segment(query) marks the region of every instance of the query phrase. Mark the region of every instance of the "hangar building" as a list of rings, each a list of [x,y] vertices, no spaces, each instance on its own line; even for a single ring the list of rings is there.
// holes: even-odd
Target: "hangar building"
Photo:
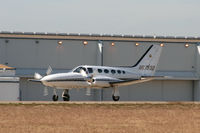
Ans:
[[[147,49],[149,45],[153,44],[164,45],[163,51],[157,68],[156,75],[159,76],[168,76],[167,80],[157,80],[119,88],[121,101],[200,101],[200,44],[200,38],[196,37],[184,37],[162,36],[113,35],[85,34],[50,33],[18,32],[6,32],[2,31],[0,34],[0,64],[2,64],[16,68],[16,77],[20,78],[19,84],[20,92],[20,100],[52,100],[53,89],[49,88],[49,96],[43,96],[43,90],[44,86],[40,84],[27,81],[27,79],[32,78],[35,72],[37,72],[44,75],[49,65],[53,68],[53,72],[66,72],[79,65],[94,65],[117,66],[131,66],[137,62],[137,61]],[[90,97],[84,94],[87,92],[83,89],[78,90],[74,89],[69,91],[70,92],[72,102],[73,101],[87,100],[100,101],[107,101],[112,100],[111,95],[112,89],[92,90]],[[57,92],[61,96],[61,91]],[[63,100],[60,96],[59,100]]]

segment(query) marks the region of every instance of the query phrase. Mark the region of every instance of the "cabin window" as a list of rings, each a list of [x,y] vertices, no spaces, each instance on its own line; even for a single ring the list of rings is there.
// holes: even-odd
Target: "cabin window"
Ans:
[[[121,74],[121,71],[119,70],[117,70],[118,74]]]
[[[114,74],[117,72],[115,70],[111,70],[111,73]]]
[[[107,69],[104,70],[105,73],[109,73],[109,70]]]
[[[93,73],[93,69],[91,68],[87,68],[89,73]]]
[[[98,69],[98,72],[101,73],[102,73],[102,69]]]
[[[123,74],[125,74],[125,71],[122,71]]]

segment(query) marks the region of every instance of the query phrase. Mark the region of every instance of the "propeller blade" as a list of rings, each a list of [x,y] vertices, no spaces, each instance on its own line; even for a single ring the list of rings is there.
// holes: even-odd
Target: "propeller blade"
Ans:
[[[46,76],[47,75],[51,74],[52,70],[51,66],[49,66],[46,72]]]
[[[38,73],[35,73],[34,76],[34,78],[39,80],[40,79],[43,77]]]
[[[89,77],[89,79],[87,80],[91,85],[94,81],[93,76]]]
[[[91,96],[91,88],[87,88],[86,90],[86,94],[87,96]]]
[[[94,71],[92,75],[91,73],[91,76],[89,76],[88,75],[87,80],[90,85],[94,83],[95,82],[95,78],[93,78],[97,75],[97,71]]]
[[[87,73],[82,69],[81,68],[80,72],[83,77],[87,77]]]
[[[48,89],[45,85],[43,95],[46,96],[48,95]]]

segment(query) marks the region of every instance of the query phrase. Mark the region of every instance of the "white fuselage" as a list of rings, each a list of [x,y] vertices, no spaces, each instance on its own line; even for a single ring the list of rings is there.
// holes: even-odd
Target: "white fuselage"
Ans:
[[[162,46],[158,45],[151,45],[135,64],[135,65],[128,67],[118,67],[98,66],[82,65],[75,68],[71,71],[67,73],[63,73],[51,74],[52,70],[51,67],[48,68],[46,74],[47,76],[42,77],[39,73],[35,73],[34,77],[35,79],[29,81],[40,82],[41,82],[46,86],[53,87],[54,89],[53,101],[57,101],[58,100],[58,96],[56,92],[56,89],[64,89],[62,96],[64,101],[68,101],[70,100],[69,89],[76,88],[88,88],[86,89],[89,95],[90,93],[90,88],[107,88],[111,87],[113,89],[112,93],[112,97],[114,101],[118,101],[120,98],[118,87],[146,82],[155,79],[155,76],[154,76],[156,69],[162,50]]]
[[[65,73],[52,74],[44,77],[41,80],[42,83],[47,86],[53,87],[59,89],[63,89],[82,88],[105,88],[112,87],[110,83],[112,81],[119,81],[135,79],[139,79],[141,77],[140,76],[137,72],[132,69],[131,69],[128,67],[114,67],[98,66],[94,66],[82,65],[84,66],[79,66],[73,69],[71,72]],[[81,72],[81,70],[85,70],[84,71],[87,75],[88,76],[84,76]]]
[[[137,62],[136,64],[131,67],[117,67],[97,66],[93,66],[85,65],[79,66],[70,71],[72,72],[55,74],[48,75],[48,72],[47,73],[48,76],[43,77],[42,80],[41,75],[36,74],[37,79],[40,79],[40,80],[44,85],[52,87],[59,89],[83,88],[105,88],[119,86],[125,85],[129,85],[135,82],[135,80],[139,80],[140,83],[140,78],[142,77],[146,77],[150,76],[150,77],[154,76],[155,71],[161,54],[162,48],[161,46],[157,45],[151,45],[143,55]],[[142,82],[145,81],[150,81],[148,80],[141,80]]]

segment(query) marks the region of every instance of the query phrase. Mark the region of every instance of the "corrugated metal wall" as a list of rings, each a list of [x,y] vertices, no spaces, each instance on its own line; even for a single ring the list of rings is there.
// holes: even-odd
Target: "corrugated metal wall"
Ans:
[[[71,69],[76,66],[84,64],[93,65],[97,65],[97,55],[98,47],[97,45],[98,41],[88,41],[88,45],[83,45],[83,40],[63,40],[61,46],[58,45],[58,40],[22,39],[0,39],[0,63],[15,67],[18,69],[25,69],[29,71],[36,69],[44,69],[51,65],[53,69]],[[153,81],[124,87],[120,88],[121,100],[128,100],[126,101],[134,100],[138,101],[139,100],[148,101],[146,100],[156,101],[160,101],[164,100],[171,101],[193,101],[193,89],[194,85],[192,80],[167,80],[165,81]],[[196,44],[190,44],[189,48],[184,47],[185,43],[164,43],[164,47],[158,67],[158,71],[169,71],[171,72],[176,71],[191,72],[195,72],[196,62]],[[137,46],[134,44],[137,42],[114,41],[115,45],[111,46],[112,41],[103,41],[103,65],[114,66],[130,66],[134,64],[141,56],[145,51],[149,45],[154,44],[159,44],[161,43],[145,42],[140,42],[141,45]],[[27,81],[27,78],[21,78],[20,82],[21,96],[21,100],[51,100],[51,95],[43,98],[43,86],[37,83],[32,83]],[[71,100],[100,100],[100,90],[93,90],[91,96],[85,96],[85,89],[79,90],[70,90]],[[103,100],[111,100],[111,89],[103,89]],[[52,89],[50,89],[49,94],[52,94]],[[61,91],[58,92],[61,94]],[[5,40],[9,40],[8,42]],[[23,73],[21,76],[23,77]]]

